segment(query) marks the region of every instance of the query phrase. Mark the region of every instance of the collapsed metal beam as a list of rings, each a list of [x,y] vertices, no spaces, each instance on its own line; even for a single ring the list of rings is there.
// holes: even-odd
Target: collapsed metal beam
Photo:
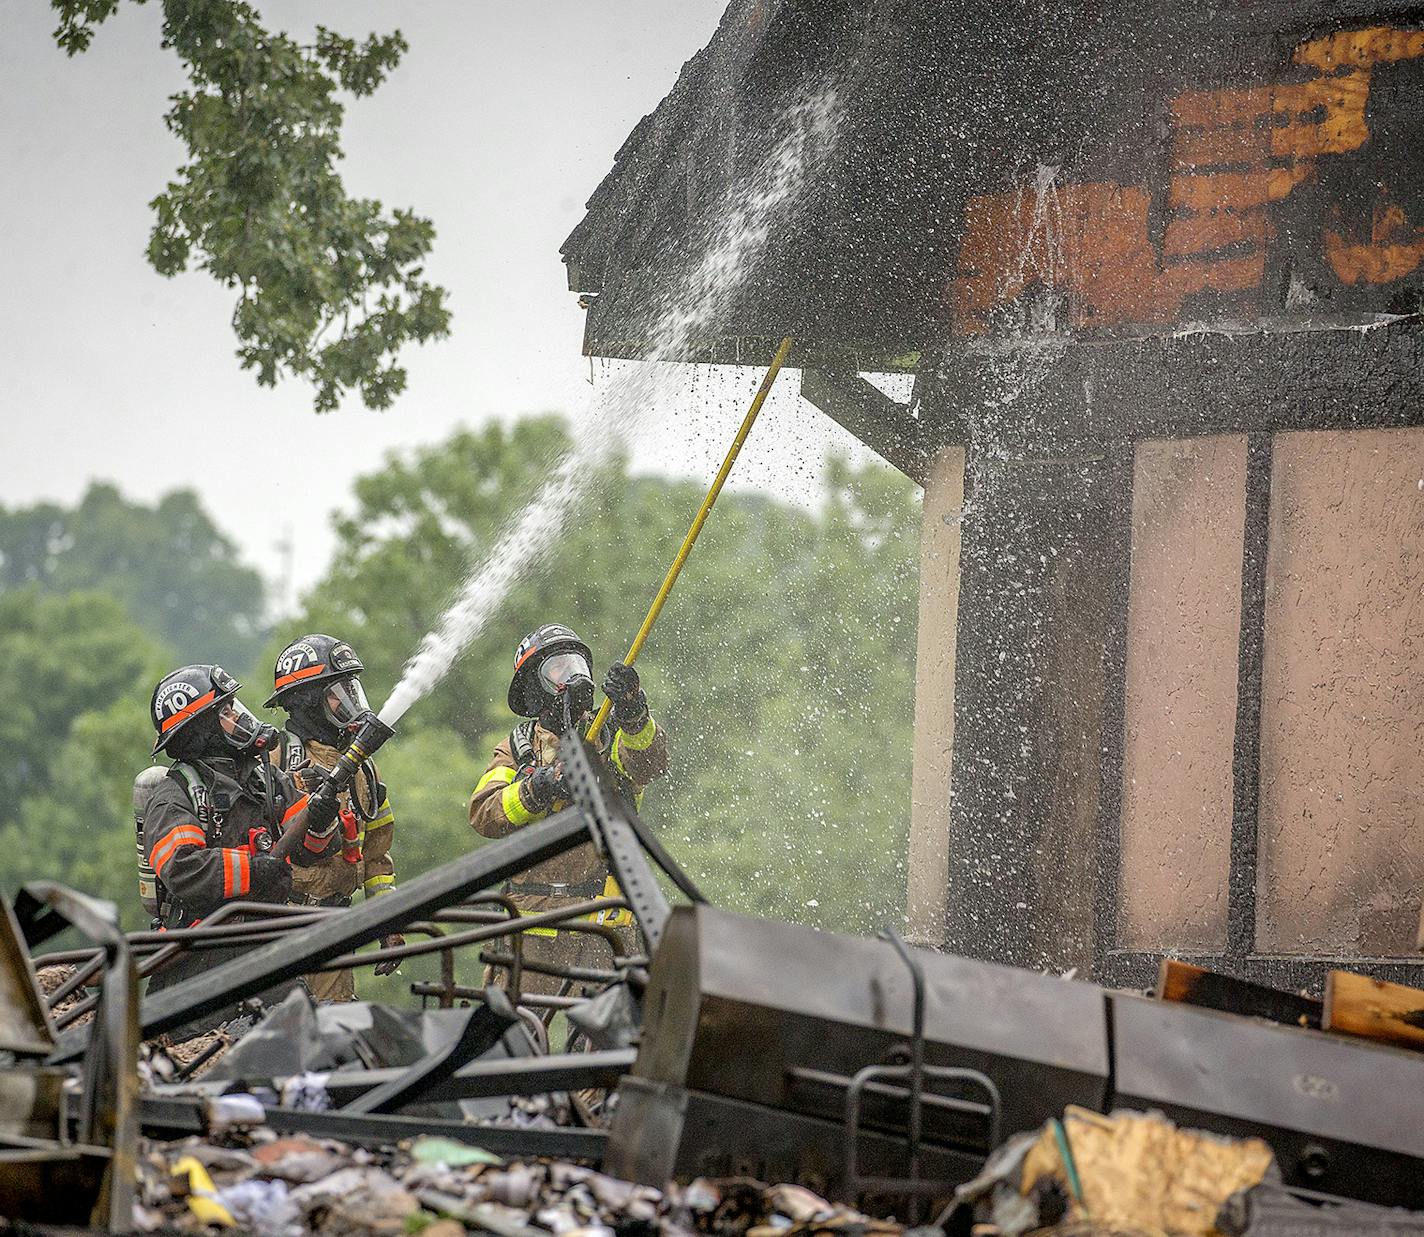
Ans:
[[[293,933],[145,999],[140,1022],[144,1037],[154,1036],[319,968],[323,963],[513,876],[532,865],[564,853],[590,839],[588,821],[582,810],[569,809],[413,879],[379,898],[371,899],[300,931]],[[57,1063],[75,1059],[84,1049],[88,1029],[76,1029],[63,1036],[52,1060]]]
[[[467,1122],[420,1117],[307,1111],[266,1107],[262,1124],[278,1133],[300,1133],[368,1147],[388,1146],[425,1135],[443,1137],[465,1144],[478,1146],[497,1154],[518,1157],[553,1157],[601,1162],[608,1136],[603,1130],[572,1128],[533,1128],[471,1124]],[[145,1096],[140,1103],[143,1128],[156,1137],[185,1137],[207,1133],[207,1100],[197,1098]]]
[[[613,1087],[632,1066],[636,1057],[635,1048],[472,1062],[421,1092],[421,1102],[440,1102]],[[329,1076],[326,1088],[334,1103],[348,1111],[356,1111],[350,1101],[407,1076],[408,1070],[405,1066],[366,1071],[340,1071]]]
[[[517,1025],[520,1020],[508,998],[500,989],[487,990],[485,1004],[470,1008],[459,1037],[443,1049],[400,1071],[397,1077],[360,1095],[345,1107],[349,1113],[394,1113],[411,1104],[420,1102],[461,1067],[490,1050],[510,1027]]]
[[[137,973],[128,941],[119,927],[116,907],[50,881],[25,884],[14,901],[15,919],[31,947],[72,925],[104,950],[105,984],[84,1060],[84,1088],[77,1112],[79,1143],[107,1149],[107,1159],[90,1223],[109,1232],[125,1232],[131,1229],[137,1164],[139,1083],[137,1065],[139,1043]]]

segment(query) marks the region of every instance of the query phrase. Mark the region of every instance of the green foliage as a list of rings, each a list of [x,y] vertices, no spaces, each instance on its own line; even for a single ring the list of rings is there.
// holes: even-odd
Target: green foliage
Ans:
[[[34,585],[51,594],[98,589],[123,606],[131,620],[174,649],[179,661],[217,661],[239,672],[265,642],[263,582],[257,572],[238,563],[236,546],[215,526],[193,491],[170,492],[151,507],[129,502],[111,485],[93,484],[72,511],[47,503],[8,511],[0,505],[0,591]]]
[[[132,694],[156,663],[157,649],[110,598],[90,592],[50,596],[28,589],[0,594],[0,746],[5,755],[0,765],[0,804],[8,808],[51,786],[64,770],[54,756],[79,716]],[[146,709],[136,706],[142,720]]]
[[[358,390],[366,407],[386,409],[406,386],[407,373],[396,361],[405,344],[443,338],[450,332],[445,290],[423,279],[423,263],[435,238],[432,223],[408,210],[386,212],[379,201],[348,197],[336,169],[343,112],[337,90],[363,97],[377,88],[408,47],[399,32],[358,42],[318,26],[311,47],[264,28],[254,7],[239,0],[164,0],[163,44],[181,58],[192,88],[173,97],[165,121],[187,149],[188,161],[152,204],[157,219],[148,244],[148,260],[161,275],[174,276],[194,263],[240,295],[233,317],[240,361],[266,387],[285,374],[303,377],[315,386],[317,411],[333,410],[347,391]],[[88,49],[97,26],[118,10],[117,0],[51,0],[60,17],[56,41],[70,56]]]
[[[0,891],[8,895],[28,879],[57,879],[118,902],[130,927],[142,926],[136,894],[130,788],[133,777],[147,761],[153,735],[146,718],[149,693],[169,658],[109,597],[80,591],[51,597],[32,588],[0,594],[0,782]]]
[[[144,675],[108,707],[87,712],[75,720],[67,737],[51,752],[52,783],[46,792],[25,798],[16,810],[0,809],[0,846],[7,858],[0,887],[7,895],[28,880],[55,879],[115,903],[127,930],[146,928],[149,924],[137,897],[135,839],[131,804],[133,778],[146,763],[153,738],[145,708],[155,675]]]

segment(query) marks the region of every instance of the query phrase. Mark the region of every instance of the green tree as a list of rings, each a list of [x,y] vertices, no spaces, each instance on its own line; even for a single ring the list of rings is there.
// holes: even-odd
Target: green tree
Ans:
[[[435,237],[432,223],[408,210],[385,211],[379,201],[349,197],[336,170],[344,109],[337,92],[368,96],[396,66],[407,45],[399,32],[358,42],[319,26],[311,46],[264,28],[254,7],[240,0],[163,0],[163,45],[180,57],[191,88],[174,96],[165,123],[187,148],[188,161],[152,204],[157,218],[148,243],[148,260],[161,275],[173,276],[195,264],[239,294],[232,320],[242,368],[255,370],[259,384],[272,387],[283,374],[299,375],[315,386],[317,411],[333,410],[347,390],[358,390],[366,407],[386,409],[404,388],[408,375],[397,359],[405,344],[443,338],[450,332],[444,290],[423,279],[423,265]],[[51,0],[60,20],[56,41],[71,56],[88,49],[98,26],[118,9],[120,0]]]
[[[0,594],[0,701],[0,748],[6,755],[0,763],[0,803],[9,809],[68,775],[57,755],[79,717],[127,698],[141,720],[145,717],[147,692],[160,654],[157,646],[136,627],[113,599],[92,592],[47,596],[33,588]],[[146,692],[143,701],[133,699],[140,687]]]
[[[30,795],[13,810],[0,811],[0,845],[7,857],[0,889],[7,896],[29,879],[56,880],[117,903],[126,929],[148,928],[148,920],[138,899],[135,840],[131,803],[133,778],[148,763],[153,734],[147,719],[147,697],[153,683],[143,676],[107,707],[81,714],[52,752],[50,784],[44,792]]]
[[[0,594],[0,747],[0,852],[7,856],[0,872],[0,891],[8,895],[28,879],[56,879],[118,902],[130,927],[142,926],[137,898],[130,787],[134,775],[147,762],[153,736],[146,717],[149,692],[171,656],[130,621],[113,598],[84,591],[51,596],[31,588]]]
[[[72,511],[47,503],[8,511],[0,505],[0,591],[35,585],[50,595],[80,590],[100,590],[124,606],[131,620],[173,649],[180,660],[217,662],[244,669],[265,641],[263,581],[257,572],[238,563],[236,547],[213,523],[193,491],[170,492],[151,507],[129,502],[110,484],[93,484]]]

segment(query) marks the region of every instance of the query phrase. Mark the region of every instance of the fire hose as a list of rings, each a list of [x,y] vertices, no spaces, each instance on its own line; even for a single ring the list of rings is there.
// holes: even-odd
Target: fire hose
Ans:
[[[680,547],[624,660],[625,664],[632,665],[639,655],[670,594],[751,430],[792,346],[792,338],[786,337],[781,342],[727,453],[725,458]],[[606,697],[586,734],[590,742],[596,741],[611,711],[611,701]]]

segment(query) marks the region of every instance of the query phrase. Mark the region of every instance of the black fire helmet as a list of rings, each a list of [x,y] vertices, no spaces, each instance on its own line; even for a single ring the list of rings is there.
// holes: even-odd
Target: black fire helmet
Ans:
[[[324,683],[329,680],[354,677],[364,672],[365,667],[349,644],[324,634],[315,633],[303,636],[289,644],[277,657],[273,670],[274,692],[263,704],[268,708],[281,704],[292,692],[311,684]]]
[[[507,696],[508,706],[515,714],[526,717],[537,717],[550,702],[550,694],[542,687],[538,672],[548,659],[561,653],[579,653],[591,667],[592,655],[589,646],[569,627],[558,624],[549,624],[540,627],[523,639],[516,650],[513,675]]]
[[[165,750],[175,737],[199,717],[235,696],[240,689],[239,682],[218,665],[195,664],[182,667],[164,677],[154,689],[150,705],[151,720],[157,733],[153,754]]]

